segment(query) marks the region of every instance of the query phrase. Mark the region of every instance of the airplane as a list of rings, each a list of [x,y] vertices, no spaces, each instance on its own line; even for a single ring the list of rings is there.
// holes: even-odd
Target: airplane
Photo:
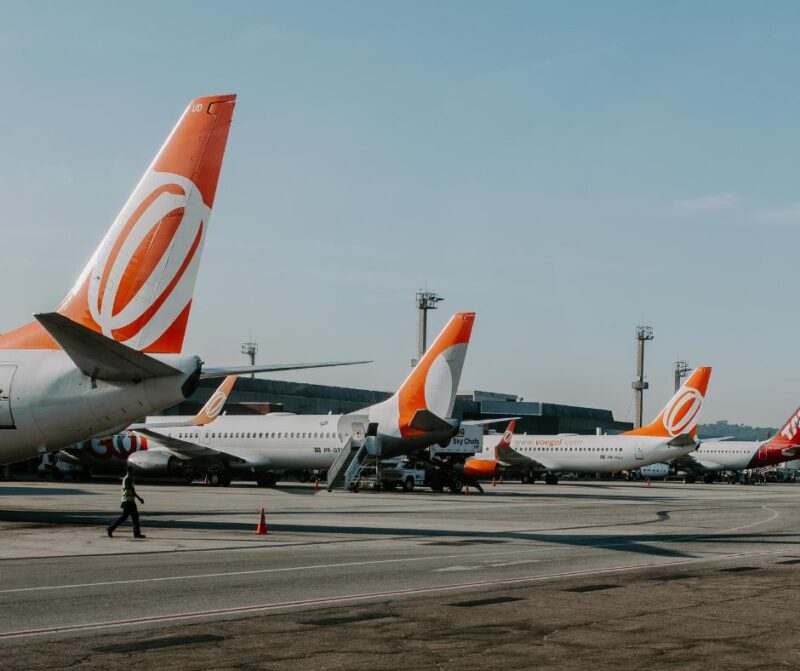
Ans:
[[[672,467],[677,471],[683,471],[687,473],[685,481],[690,484],[700,475],[707,484],[713,482],[715,471],[737,471],[760,468],[794,460],[800,458],[800,407],[790,417],[779,433],[771,438],[762,441],[712,440],[702,440],[695,451],[672,460],[667,464],[655,464],[667,468]]]
[[[110,436],[82,441],[58,451],[55,455],[55,464],[49,464],[54,478],[61,475],[61,470],[76,473],[75,468],[80,469],[79,474],[87,476],[91,473],[110,474],[123,474],[126,468],[128,458],[133,452],[148,450],[148,439],[143,435],[136,433],[134,429],[148,426],[157,427],[164,425],[175,427],[203,426],[212,422],[220,414],[237,379],[237,375],[226,376],[221,384],[195,416],[186,418],[160,416],[148,417],[145,423],[140,425],[134,424],[125,431]],[[192,473],[184,473],[185,477],[190,477]]]
[[[141,418],[188,398],[202,377],[219,377],[238,372],[259,372],[339,365],[346,362],[208,368],[197,355],[181,354],[201,253],[207,232],[235,103],[235,95],[217,95],[192,100],[76,281],[54,312],[34,314],[35,320],[0,336],[0,466],[53,451],[85,439],[113,434]]]
[[[148,438],[148,450],[135,452],[127,459],[137,475],[154,477],[175,475],[192,466],[199,474],[204,472],[213,486],[229,485],[233,476],[252,478],[261,486],[273,486],[284,471],[328,470],[351,437],[363,438],[372,426],[380,446],[379,459],[411,453],[437,443],[448,442],[459,429],[457,420],[448,420],[451,414],[476,313],[464,312],[453,316],[395,394],[387,400],[350,414],[300,415],[279,412],[262,415],[222,415],[203,427],[141,427],[136,432]]]
[[[559,472],[613,472],[637,468],[681,456],[696,448],[696,428],[711,373],[711,367],[698,367],[650,425],[617,435],[523,435],[506,432],[498,445],[496,436],[484,436],[482,452],[464,463],[463,470],[465,475],[475,478],[492,479],[505,470],[522,471],[523,482],[532,482],[541,474],[547,484],[557,484]]]

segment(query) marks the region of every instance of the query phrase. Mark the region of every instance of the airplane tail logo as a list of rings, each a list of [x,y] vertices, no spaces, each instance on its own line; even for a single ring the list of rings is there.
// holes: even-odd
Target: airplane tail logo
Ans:
[[[511,447],[514,432],[516,425],[516,420],[511,420],[499,443],[495,447],[495,459],[500,459],[500,455],[503,449],[507,449]]]
[[[641,435],[657,437],[675,437],[684,433],[694,437],[696,433],[696,428],[705,397],[712,369],[708,367],[698,367],[665,406],[654,421],[647,426],[624,433],[627,435]]]
[[[69,293],[56,310],[70,319],[137,350],[154,353],[179,353],[182,347],[203,245],[207,232],[235,103],[234,94],[195,99],[191,102],[131,195]],[[53,348],[58,346],[34,323],[7,335],[0,347]]]
[[[789,447],[800,446],[800,408],[792,415],[780,431],[769,443],[773,445],[784,447]]]
[[[202,426],[210,423],[216,419],[227,401],[229,395],[238,377],[237,375],[230,375],[225,378],[221,384],[208,400],[201,410],[189,423],[191,426]]]

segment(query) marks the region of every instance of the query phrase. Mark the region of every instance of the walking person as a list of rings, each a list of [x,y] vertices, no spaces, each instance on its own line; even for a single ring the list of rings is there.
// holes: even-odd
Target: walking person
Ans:
[[[135,491],[132,466],[128,466],[126,470],[127,472],[122,482],[121,508],[123,512],[117,520],[107,528],[107,533],[109,537],[113,537],[113,531],[130,517],[133,523],[135,538],[145,538],[146,536],[141,533],[138,510],[136,504],[136,498],[143,505],[144,501]]]

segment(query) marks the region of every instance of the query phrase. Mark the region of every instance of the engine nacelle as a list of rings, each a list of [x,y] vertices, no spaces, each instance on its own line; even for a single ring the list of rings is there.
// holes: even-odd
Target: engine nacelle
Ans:
[[[134,468],[134,474],[147,477],[166,476],[180,476],[186,473],[187,467],[182,461],[173,455],[163,452],[150,450],[131,453],[126,463]]]
[[[491,479],[496,477],[497,471],[497,464],[496,460],[471,458],[466,460],[463,466],[463,473],[467,476],[477,479]]]
[[[661,463],[657,463],[641,467],[639,470],[641,479],[656,479],[665,478],[671,474],[671,467],[667,464]]]

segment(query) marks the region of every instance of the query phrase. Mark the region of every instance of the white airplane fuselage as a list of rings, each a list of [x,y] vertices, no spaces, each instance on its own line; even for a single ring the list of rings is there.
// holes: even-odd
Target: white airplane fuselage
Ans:
[[[0,465],[27,459],[46,451],[53,451],[89,437],[110,434],[149,414],[183,401],[186,392],[191,393],[195,385],[184,386],[200,367],[199,357],[189,355],[157,355],[153,357],[177,369],[180,375],[143,380],[137,383],[93,380],[78,369],[63,350],[7,349],[0,351]]]
[[[707,471],[732,470],[741,470],[767,464],[767,462],[759,463],[757,457],[760,449],[769,441],[702,441],[698,449],[689,455],[699,470]],[[778,460],[769,463],[779,463]]]
[[[288,470],[323,469],[330,467],[339,452],[356,430],[366,431],[369,421],[369,415],[297,415],[281,413],[271,413],[266,415],[248,416],[221,416],[208,425],[195,427],[153,428],[166,436],[198,444],[243,460],[244,464],[231,464],[234,468],[282,471]],[[148,443],[148,452],[170,451],[151,438]]]
[[[511,450],[544,466],[544,470],[555,472],[581,472],[585,473],[612,472],[633,469],[681,456],[690,452],[694,446],[674,447],[668,445],[669,438],[642,436],[608,435],[574,435],[540,436],[517,434],[511,438]],[[482,458],[494,458],[494,448],[498,441],[498,435],[484,435]]]

